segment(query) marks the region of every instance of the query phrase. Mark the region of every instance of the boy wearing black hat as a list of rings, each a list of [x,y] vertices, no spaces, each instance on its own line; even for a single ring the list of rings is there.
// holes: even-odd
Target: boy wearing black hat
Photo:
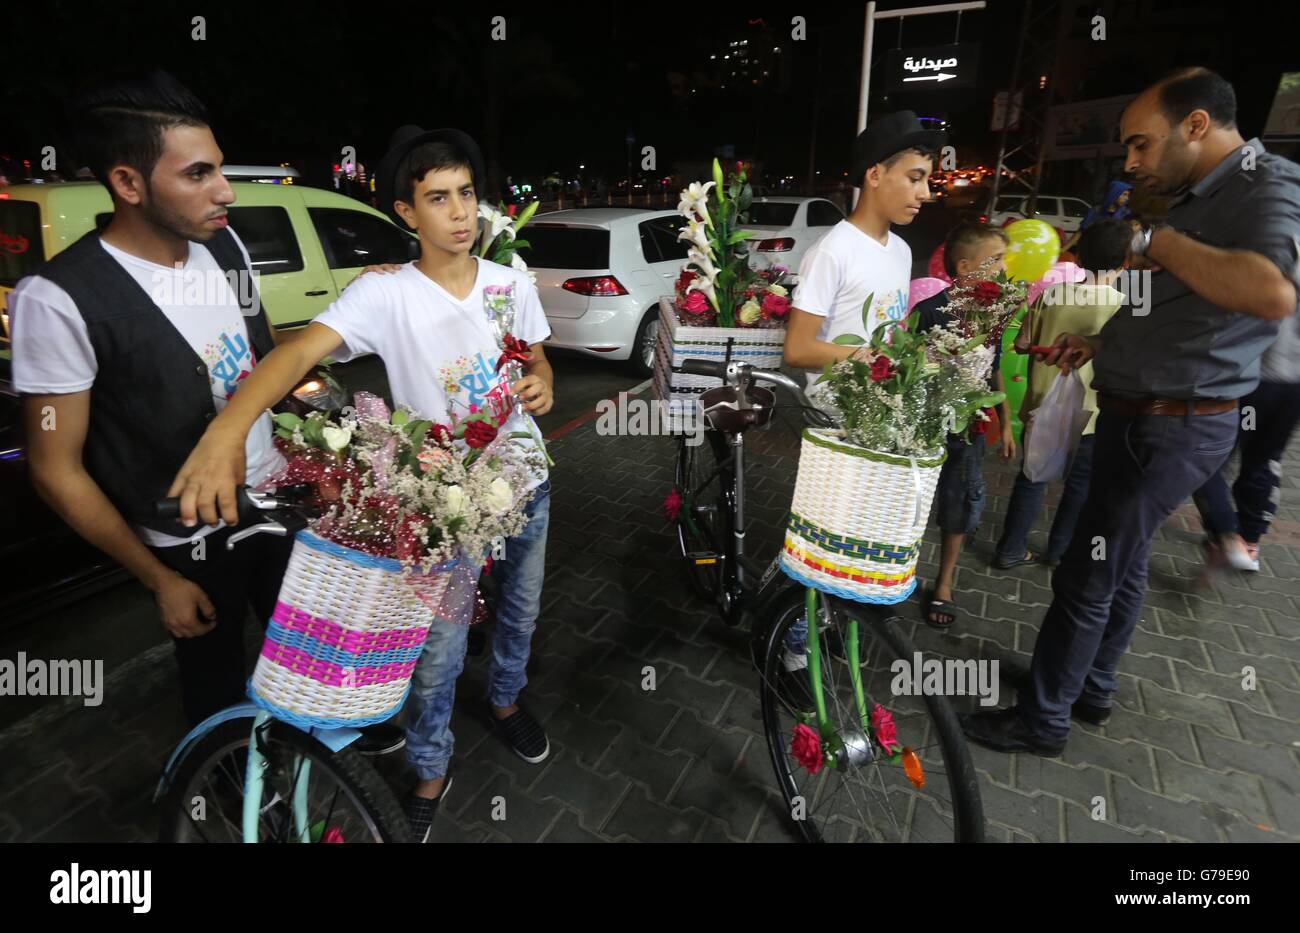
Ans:
[[[171,494],[181,494],[183,520],[235,521],[234,486],[243,480],[242,439],[255,419],[324,356],[342,361],[364,353],[376,353],[385,363],[394,401],[436,421],[448,422],[452,411],[482,410],[508,394],[520,397],[529,415],[543,415],[552,407],[552,373],[541,344],[550,333],[535,287],[523,272],[475,258],[473,248],[478,232],[476,191],[483,187],[482,157],[472,138],[454,129],[426,131],[410,126],[398,130],[375,178],[381,207],[394,219],[419,233],[421,256],[392,274],[360,277],[295,339],[269,354],[210,428],[176,477]],[[493,562],[499,589],[488,698],[492,714],[515,753],[532,764],[544,760],[550,745],[540,724],[517,705],[540,603],[549,508],[549,478],[536,477],[525,530],[506,542],[506,559]],[[407,714],[407,750],[420,778],[406,804],[416,840],[424,841],[446,788],[454,738],[449,728],[456,681],[463,667],[468,626],[435,621],[415,671]],[[515,335],[528,344],[532,353],[522,378],[510,386],[495,365],[500,352],[484,311],[483,288],[513,285],[516,297]],[[529,434],[529,426],[506,405],[499,428]]]
[[[902,111],[878,119],[859,135],[854,147],[853,182],[861,187],[861,194],[849,218],[838,223],[809,250],[802,261],[784,346],[785,364],[809,370],[808,385],[815,383],[825,365],[849,358],[858,348],[831,343],[836,337],[851,333],[870,340],[870,330],[887,321],[900,321],[906,317],[912,262],[909,244],[889,230],[892,224],[909,225],[930,196],[928,181],[937,152],[945,140],[945,132],[924,129],[912,111]],[[870,299],[867,328],[863,324],[863,307]]]

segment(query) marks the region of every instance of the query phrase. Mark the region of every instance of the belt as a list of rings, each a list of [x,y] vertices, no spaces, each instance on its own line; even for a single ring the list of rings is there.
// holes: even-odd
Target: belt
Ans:
[[[1098,406],[1099,410],[1127,417],[1133,417],[1149,415],[1163,415],[1176,416],[1217,414],[1233,410],[1237,407],[1237,400],[1212,399],[1208,400],[1182,400],[1153,398],[1143,399],[1124,399],[1098,394]]]

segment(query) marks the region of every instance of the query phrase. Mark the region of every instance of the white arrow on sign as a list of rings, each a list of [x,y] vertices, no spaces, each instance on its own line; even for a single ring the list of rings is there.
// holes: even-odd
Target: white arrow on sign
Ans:
[[[903,79],[905,84],[907,82],[933,80],[940,82],[957,77],[958,75],[942,73],[933,76],[919,77],[912,77]]]

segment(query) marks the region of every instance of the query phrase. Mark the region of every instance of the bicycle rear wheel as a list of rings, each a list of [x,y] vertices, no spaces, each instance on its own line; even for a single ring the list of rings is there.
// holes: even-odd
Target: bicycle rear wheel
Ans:
[[[780,597],[771,613],[762,660],[761,706],[770,755],[787,807],[806,842],[865,842],[982,841],[984,825],[978,783],[966,741],[946,696],[894,696],[889,686],[896,675],[890,665],[899,658],[912,662],[916,650],[894,620],[875,618],[853,605],[818,594],[819,606],[829,606],[816,629],[821,659],[821,680],[829,722],[841,747],[834,768],[828,764],[812,775],[790,751],[796,725],[803,723],[817,728],[809,670],[786,671],[787,641],[798,642],[790,630],[805,619],[805,590],[801,586]],[[902,764],[893,764],[861,728],[847,663],[831,658],[831,644],[851,615],[858,617],[862,685],[868,711],[878,702],[893,716],[899,743],[911,749],[923,773],[923,785],[918,788]]]
[[[717,598],[723,574],[726,535],[730,532],[727,520],[729,513],[713,449],[713,437],[706,433],[707,443],[687,444],[688,437],[679,438],[676,468],[676,488],[683,500],[677,520],[677,532],[680,550],[693,587],[700,596],[711,600]]]
[[[293,809],[295,785],[301,785],[299,800],[305,793],[307,841],[315,842],[411,842],[409,824],[392,791],[370,764],[351,747],[334,752],[315,738],[288,724],[271,719],[259,731],[260,747],[267,763],[259,809],[258,842],[298,842]],[[164,800],[159,839],[165,842],[243,842],[241,820],[252,723],[251,717],[224,722],[198,741],[177,764],[173,782]]]

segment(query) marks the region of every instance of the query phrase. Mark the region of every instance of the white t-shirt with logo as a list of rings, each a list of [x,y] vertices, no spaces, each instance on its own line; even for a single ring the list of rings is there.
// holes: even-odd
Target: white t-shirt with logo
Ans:
[[[227,284],[220,265],[203,245],[191,242],[187,261],[179,268],[160,265],[122,251],[100,240],[100,246],[130,274],[207,366],[215,409],[220,412],[256,363],[238,298]],[[99,367],[84,320],[66,290],[36,273],[19,282],[10,298],[14,385],[21,394],[68,394],[92,389]],[[273,446],[270,414],[264,412],[250,430],[246,443],[246,482],[253,487],[263,482],[285,465],[283,458]],[[172,536],[136,525],[135,531],[148,546],[169,547],[195,540],[221,528],[222,524],[198,527],[188,538]],[[236,242],[247,264],[249,254],[236,236]]]
[[[870,295],[869,326],[871,330],[887,321],[901,321],[906,317],[912,263],[910,246],[890,230],[884,246],[847,220],[841,220],[808,251],[800,264],[799,283],[795,288],[792,304],[798,309],[825,318],[817,333],[817,340],[828,342],[841,335],[851,333],[870,339],[870,330],[864,332],[862,314],[864,304]],[[808,387],[812,386],[820,376],[819,372],[808,373]]]
[[[383,360],[395,404],[409,406],[422,417],[444,424],[487,408],[494,412],[497,425],[505,430],[533,432],[530,415],[513,413],[507,373],[495,369],[501,352],[491,332],[482,294],[486,285],[514,285],[516,314],[512,335],[531,345],[547,339],[551,332],[536,289],[525,274],[505,266],[476,258],[476,280],[468,296],[459,300],[419,270],[414,262],[406,263],[397,273],[364,275],[355,279],[315,321],[337,332],[346,345],[331,356],[342,362],[364,353],[374,353]],[[530,489],[542,484],[546,473],[531,480]]]

